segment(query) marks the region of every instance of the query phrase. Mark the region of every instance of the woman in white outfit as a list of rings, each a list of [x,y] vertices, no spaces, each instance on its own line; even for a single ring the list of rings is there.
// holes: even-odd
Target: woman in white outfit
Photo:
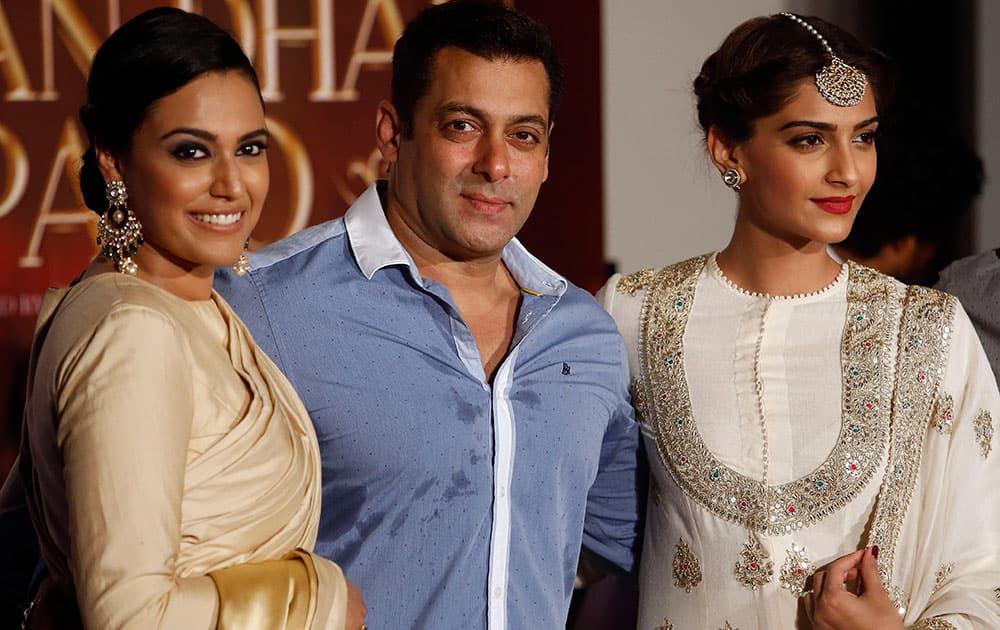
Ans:
[[[837,27],[816,18],[783,14],[751,20],[737,27],[705,63],[694,85],[709,156],[739,200],[733,236],[724,250],[668,266],[610,279],[601,296],[629,345],[636,403],[650,456],[651,484],[641,571],[639,627],[643,630],[825,628],[1000,628],[1000,500],[1000,456],[992,446],[1000,396],[977,337],[957,300],[947,294],[909,285],[852,263],[838,264],[827,255],[827,245],[845,239],[875,175],[878,108],[885,95],[882,57]]]

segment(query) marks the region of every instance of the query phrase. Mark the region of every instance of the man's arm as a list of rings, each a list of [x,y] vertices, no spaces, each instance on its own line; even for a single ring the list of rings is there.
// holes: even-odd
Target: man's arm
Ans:
[[[633,575],[637,572],[639,552],[642,540],[642,527],[648,478],[646,459],[641,444],[640,433],[628,390],[628,371],[624,347],[621,347],[621,368],[617,385],[618,405],[610,421],[603,441],[598,473],[589,491],[584,529],[583,544],[590,553],[589,563],[608,564],[605,569],[617,568],[617,572]]]

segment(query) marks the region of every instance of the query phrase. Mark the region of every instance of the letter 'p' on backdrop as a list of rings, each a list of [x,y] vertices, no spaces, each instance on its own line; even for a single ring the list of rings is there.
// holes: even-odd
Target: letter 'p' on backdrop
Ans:
[[[389,97],[391,49],[406,23],[431,1],[425,0],[97,0],[0,0],[0,473],[4,473],[12,460],[24,394],[23,380],[34,322],[46,286],[66,286],[96,253],[96,215],[84,207],[78,191],[79,160],[88,142],[78,118],[91,58],[102,41],[121,23],[154,6],[172,6],[205,15],[233,33],[257,68],[266,105],[270,142],[271,190],[254,237],[256,248],[308,226],[341,216],[357,196],[384,171],[374,143],[375,110],[379,100]],[[555,119],[549,179],[520,238],[554,269],[592,290],[604,280],[601,170],[599,1],[518,0],[516,6],[550,26],[566,69],[566,95]]]

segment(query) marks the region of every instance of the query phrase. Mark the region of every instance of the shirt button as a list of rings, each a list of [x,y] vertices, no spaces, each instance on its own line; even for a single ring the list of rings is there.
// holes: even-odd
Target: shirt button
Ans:
[[[498,492],[500,498],[505,498],[507,493],[506,492],[506,487],[504,486],[500,486],[499,490],[499,494]]]
[[[502,588],[500,587],[495,587],[494,592],[494,597],[499,599],[502,595]]]

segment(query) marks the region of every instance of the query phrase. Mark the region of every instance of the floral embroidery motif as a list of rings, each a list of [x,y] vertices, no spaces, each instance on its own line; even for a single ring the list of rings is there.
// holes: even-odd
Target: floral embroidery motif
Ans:
[[[779,583],[782,588],[788,589],[793,596],[799,598],[805,589],[806,580],[815,572],[804,548],[794,543],[791,549],[787,550],[787,558],[781,569],[779,576]]]
[[[890,436],[889,458],[876,502],[873,524],[866,545],[880,546],[879,572],[892,600],[901,613],[905,612],[908,596],[900,589],[891,585],[896,543],[912,497],[920,464],[921,445],[931,419],[934,402],[947,359],[956,300],[947,294],[922,287],[913,286],[907,288],[899,335],[896,386],[893,404],[892,432]]]
[[[673,568],[674,582],[675,586],[682,588],[688,593],[702,581],[701,563],[682,538],[675,547],[675,553],[673,561]]]
[[[956,630],[956,626],[949,622],[943,619],[935,617],[936,618],[923,619],[910,626],[909,625],[910,630]]]
[[[692,412],[684,365],[683,337],[699,278],[708,258],[703,256],[664,268],[650,281],[641,316],[639,355],[648,388],[648,421],[662,461],[680,487],[690,497],[720,517],[762,534],[784,535],[817,522],[846,505],[874,477],[889,439],[889,425],[893,384],[887,364],[897,337],[896,324],[902,300],[902,289],[889,278],[849,262],[848,297],[848,316],[841,342],[844,398],[840,437],[827,460],[812,473],[783,485],[771,486],[745,476],[723,465],[709,450],[697,430]]]
[[[644,269],[626,276],[621,277],[616,285],[616,290],[621,293],[633,296],[640,291],[645,289],[655,276],[656,269]]]
[[[674,625],[665,617],[662,625],[656,627],[654,630],[674,630]]]
[[[936,409],[934,415],[934,425],[938,432],[946,435],[952,433],[954,421],[953,416],[953,399],[951,395],[942,392]]]
[[[894,585],[887,589],[887,595],[901,617],[905,615],[907,609],[909,597],[906,591],[897,586]],[[883,576],[883,582],[885,579]]]
[[[991,442],[994,434],[991,415],[989,411],[985,410],[980,410],[974,421],[974,429],[976,440],[980,448],[980,451],[984,459],[988,457],[992,448]]]
[[[748,540],[744,544],[744,550],[740,552],[741,560],[734,565],[734,574],[737,580],[744,586],[752,590],[756,590],[769,582],[773,574],[773,562],[767,553],[753,535],[749,533]]]
[[[738,628],[734,627],[727,621],[726,621],[724,627],[719,630],[738,630]]]
[[[937,572],[935,578],[935,583],[932,592],[936,592],[941,588],[951,575],[954,568],[954,562],[949,562],[949,563],[942,565]]]

